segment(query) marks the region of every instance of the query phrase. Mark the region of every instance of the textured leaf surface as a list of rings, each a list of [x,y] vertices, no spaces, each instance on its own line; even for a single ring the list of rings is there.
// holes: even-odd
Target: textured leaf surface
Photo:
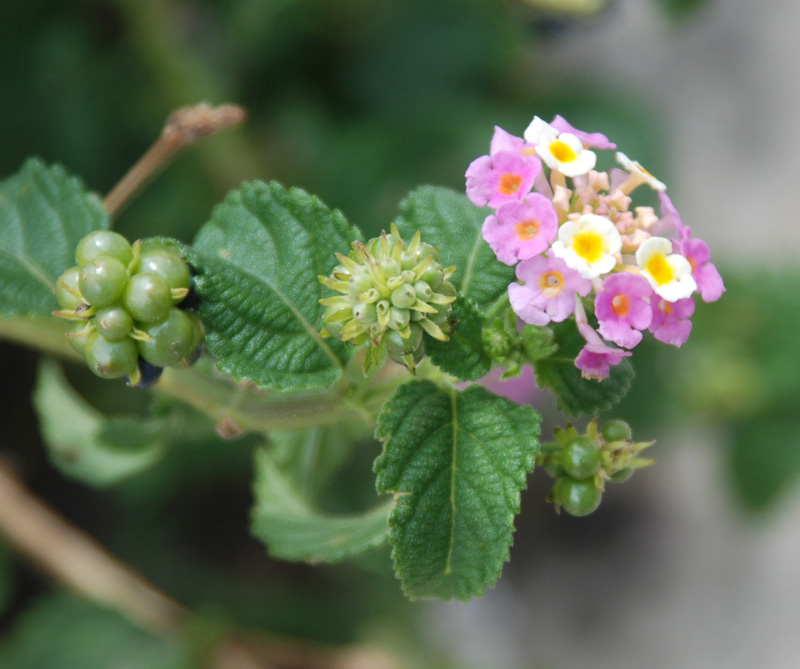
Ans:
[[[388,517],[391,505],[385,503],[368,512],[350,515],[327,515],[312,509],[308,503],[299,493],[290,476],[283,472],[265,448],[257,452],[255,464],[256,474],[254,490],[256,501],[252,514],[251,530],[254,535],[266,543],[270,554],[280,559],[337,562],[379,545],[386,539]]]
[[[463,381],[480,379],[491,370],[491,360],[484,351],[482,342],[483,320],[474,307],[465,299],[461,298],[454,303],[452,315],[454,325],[448,342],[442,342],[426,335],[425,350],[439,368]]]
[[[466,196],[445,188],[424,186],[410,193],[401,205],[401,215],[396,224],[404,239],[410,239],[418,229],[421,233],[423,241],[440,248],[440,260],[445,267],[454,265],[458,268],[451,280],[462,295],[471,300],[482,314],[506,293],[508,284],[515,279],[514,269],[499,262],[481,234],[481,228],[489,210],[476,208]]]
[[[258,385],[286,389],[330,385],[338,378],[350,349],[340,341],[321,338],[323,308],[318,301],[328,293],[317,279],[318,275],[328,275],[337,263],[335,252],[347,253],[358,233],[339,212],[328,209],[318,199],[299,189],[286,190],[277,183],[245,183],[214,210],[211,221],[202,228],[194,243],[197,290],[203,300],[200,311],[208,331],[206,339],[208,350],[218,358],[220,368],[237,378],[254,380]]]
[[[83,400],[69,384],[57,364],[51,361],[41,363],[33,396],[33,403],[39,419],[40,428],[51,462],[65,475],[91,485],[106,486],[136,474],[150,466],[163,455],[163,445],[159,439],[162,424],[134,418],[108,418]]]
[[[526,487],[526,477],[533,469],[538,446],[539,416],[531,407],[517,405],[474,385],[464,391],[444,390],[425,380],[402,385],[387,403],[379,419],[376,436],[385,441],[384,452],[375,462],[378,491],[395,494],[395,505],[389,520],[395,568],[408,596],[467,599],[478,596],[495,583],[508,556],[512,538],[514,517],[520,510],[520,491]]]
[[[53,291],[56,279],[67,269],[75,264],[74,251],[79,241],[91,231],[109,227],[108,218],[99,199],[85,190],[81,182],[59,166],[47,166],[38,159],[29,159],[17,174],[0,183],[0,316],[31,315],[47,316],[58,307]]]
[[[622,363],[611,368],[609,376],[601,381],[583,378],[574,363],[576,357],[585,343],[574,322],[571,320],[551,326],[559,348],[553,355],[534,363],[534,370],[539,386],[550,390],[555,393],[558,406],[571,415],[599,413],[612,407],[623,398],[630,388],[634,375],[634,370],[628,358],[623,359]]]

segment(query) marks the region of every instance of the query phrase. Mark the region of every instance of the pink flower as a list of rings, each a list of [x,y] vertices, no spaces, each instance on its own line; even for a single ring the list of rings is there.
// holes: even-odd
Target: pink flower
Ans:
[[[575,128],[559,115],[556,115],[550,125],[560,133],[569,133],[575,136],[582,142],[585,147],[594,147],[602,150],[607,149],[615,149],[616,145],[608,140],[606,136],[600,133],[586,133]]]
[[[576,295],[587,296],[593,287],[591,281],[582,277],[579,273],[569,268],[564,261],[558,258],[550,258],[543,256],[537,256],[520,262],[516,269],[516,277],[525,282],[524,286],[512,282],[508,288],[510,302],[513,310],[524,322],[536,325],[545,325],[552,321],[557,322],[563,321],[573,313]]]
[[[523,138],[514,136],[496,125],[490,146],[490,155],[494,155],[502,151],[512,151],[524,156],[535,155],[536,152],[535,147],[525,142]]]
[[[630,273],[613,274],[604,280],[602,291],[595,298],[595,313],[599,322],[599,333],[605,338],[624,348],[634,348],[642,339],[641,330],[648,329],[652,320],[652,311],[648,299],[653,293],[651,286],[644,278]]]
[[[610,367],[620,364],[623,358],[632,355],[630,351],[613,348],[604,343],[588,322],[585,311],[577,295],[574,299],[575,307],[574,311],[576,324],[580,333],[587,342],[576,358],[575,364],[584,378],[595,379],[599,381],[607,378],[610,372]]]
[[[710,261],[710,250],[705,242],[696,238],[692,238],[692,231],[690,227],[683,225],[679,215],[668,196],[664,193],[658,193],[662,206],[662,221],[672,222],[680,238],[672,240],[675,252],[685,257],[689,261],[698,291],[705,302],[713,302],[719,299],[725,290],[723,281],[717,269]]]
[[[541,162],[537,157],[525,157],[513,151],[501,151],[491,156],[483,156],[473,161],[466,172],[466,194],[477,207],[488,206],[496,208],[505,202],[519,200],[530,192],[537,175],[542,171]]]
[[[531,193],[521,200],[504,203],[497,211],[496,216],[487,217],[482,228],[483,237],[493,250],[499,260],[507,265],[512,266],[519,260],[524,260],[543,253],[555,239],[558,227],[558,216],[550,200],[538,193]]]
[[[678,347],[682,346],[687,340],[693,328],[690,319],[694,312],[695,306],[693,298],[685,298],[672,303],[659,298],[652,308],[652,320],[649,329],[657,340]]]

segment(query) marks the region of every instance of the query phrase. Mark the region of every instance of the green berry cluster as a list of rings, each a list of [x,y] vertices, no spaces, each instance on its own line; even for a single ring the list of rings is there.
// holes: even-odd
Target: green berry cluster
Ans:
[[[407,245],[393,224],[390,231],[365,243],[356,240],[349,255],[337,254],[339,264],[330,277],[319,277],[321,283],[341,294],[320,300],[326,308],[323,318],[325,327],[322,333],[358,345],[369,341],[370,346],[365,359],[365,368],[379,364],[384,352],[413,371],[425,354],[423,332],[440,341],[448,340],[450,308],[456,297],[456,289],[449,280],[456,267],[443,268],[440,262],[438,249],[421,241],[420,232],[416,233]]]
[[[74,348],[84,355],[89,369],[102,378],[114,378],[127,376],[130,384],[136,386],[148,385],[158,378],[163,367],[181,363],[190,364],[199,354],[204,335],[203,326],[191,311],[182,308],[191,289],[191,275],[189,267],[176,246],[168,241],[153,239],[140,240],[131,245],[120,233],[99,229],[80,240],[75,252],[76,265],[65,271],[56,282],[55,295],[61,307],[54,315],[76,321],[68,336]]]
[[[639,458],[638,454],[655,442],[633,442],[631,430],[628,424],[620,420],[607,421],[598,431],[596,418],[589,423],[585,434],[581,435],[570,424],[564,429],[556,428],[555,433],[555,442],[543,445],[539,460],[549,474],[556,479],[547,499],[554,503],[557,511],[563,508],[572,516],[585,516],[596,510],[600,504],[606,481],[617,483],[629,479],[635,469],[647,466],[653,463],[652,459]]]

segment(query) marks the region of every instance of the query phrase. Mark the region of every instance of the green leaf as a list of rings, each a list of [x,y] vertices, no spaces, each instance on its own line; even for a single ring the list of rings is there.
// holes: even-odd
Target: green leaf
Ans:
[[[251,518],[251,532],[266,544],[270,554],[279,559],[337,562],[379,545],[385,541],[390,504],[382,504],[364,514],[340,515],[328,515],[312,509],[293,484],[292,478],[282,471],[267,449],[260,449],[256,454],[255,465],[256,475],[254,487],[256,502]]]
[[[32,402],[39,418],[40,428],[52,464],[67,476],[97,487],[107,486],[143,471],[157,461],[163,454],[164,422],[130,418],[109,418],[85,402],[68,383],[58,365],[48,359],[40,365]]]
[[[52,667],[90,669],[106,669],[113,667],[128,669],[181,669],[187,665],[182,646],[177,640],[167,641],[144,632],[116,612],[109,611],[87,601],[65,593],[56,593],[39,598],[19,617],[0,645],[0,666],[18,669],[43,669]]]
[[[479,208],[472,204],[466,196],[448,189],[430,186],[423,186],[409,194],[401,204],[401,215],[396,224],[403,238],[410,239],[418,229],[421,233],[423,241],[440,248],[440,260],[444,267],[455,265],[457,269],[451,280],[462,296],[472,300],[479,313],[485,314],[497,300],[505,296],[509,283],[515,280],[514,268],[505,265],[497,260],[495,254],[482,238],[481,229],[489,210]]]
[[[323,307],[318,300],[328,294],[318,279],[318,275],[328,275],[337,263],[335,252],[347,253],[358,232],[338,211],[330,210],[316,198],[299,189],[286,190],[277,183],[252,182],[229,194],[224,203],[215,208],[211,220],[200,231],[194,243],[197,290],[203,300],[200,312],[207,329],[207,349],[217,357],[219,368],[239,379],[250,379],[259,385],[285,389],[328,386],[338,379],[351,350],[345,343],[321,337]]]
[[[550,326],[554,333],[558,349],[552,356],[536,361],[533,366],[538,385],[555,393],[558,406],[571,415],[586,414],[594,414],[611,408],[624,397],[631,385],[634,375],[633,367],[627,358],[612,368],[608,377],[601,381],[583,378],[580,371],[574,364],[575,359],[585,343],[576,326],[574,321],[570,320]]]
[[[395,503],[389,522],[395,568],[408,596],[468,599],[479,595],[495,583],[510,552],[514,518],[520,507],[520,494],[533,467],[538,448],[539,416],[533,409],[496,396],[476,385],[462,391],[442,389],[425,380],[403,384],[386,404],[378,422],[376,436],[385,441],[383,454],[375,461],[378,492],[394,494]]]
[[[74,251],[79,241],[91,231],[109,226],[108,217],[98,197],[85,191],[81,182],[59,166],[47,166],[38,159],[29,159],[17,174],[0,183],[0,317],[17,316],[48,316],[58,306],[53,293],[56,279],[67,269],[75,264]]]
[[[468,380],[476,380],[486,375],[491,369],[491,360],[484,350],[482,342],[483,319],[472,304],[465,298],[460,298],[454,303],[452,314],[455,324],[447,342],[442,342],[426,335],[425,350],[439,368],[463,381]]]

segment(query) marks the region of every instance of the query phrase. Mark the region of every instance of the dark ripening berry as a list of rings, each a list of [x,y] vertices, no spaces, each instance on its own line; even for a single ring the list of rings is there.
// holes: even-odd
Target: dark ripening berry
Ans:
[[[632,434],[630,426],[625,422],[621,420],[611,420],[604,424],[601,430],[601,433],[606,442],[631,440]]]
[[[143,273],[133,275],[128,282],[123,295],[123,304],[135,321],[143,323],[152,323],[164,320],[172,306],[172,299],[169,286],[163,278],[152,274]]]
[[[205,347],[204,343],[205,329],[200,319],[190,315],[189,317],[193,328],[193,338],[186,355],[179,361],[186,367],[193,365],[199,359],[203,352]]]
[[[556,492],[558,503],[571,515],[581,517],[589,514],[597,509],[601,501],[602,493],[591,480],[578,480],[568,476],[558,480],[556,484]]]
[[[99,256],[89,263],[81,267],[79,282],[80,291],[88,303],[97,307],[109,306],[119,301],[128,282],[127,268],[117,259],[110,256]]]
[[[62,309],[73,311],[85,302],[79,288],[80,268],[76,266],[65,271],[56,282],[55,291],[56,298]]]
[[[76,249],[75,256],[77,264],[81,266],[91,263],[100,256],[110,256],[118,260],[126,267],[131,262],[132,256],[131,246],[123,236],[115,232],[107,230],[97,230],[84,237],[79,243]]]
[[[129,313],[122,306],[111,306],[98,310],[92,321],[98,332],[110,341],[119,341],[128,335],[131,331],[133,327],[133,321]]]
[[[136,345],[132,339],[128,338],[113,342],[106,339],[99,333],[95,332],[88,337],[85,349],[85,358],[88,366],[95,374],[103,378],[118,378],[129,374],[135,369],[138,362],[138,354]]]
[[[163,278],[171,289],[189,289],[191,282],[191,278],[188,266],[182,256],[175,250],[167,248],[150,247],[142,251],[135,270],[135,274],[144,273],[157,275]]]
[[[562,464],[566,472],[577,480],[591,479],[598,471],[602,463],[600,447],[594,442],[584,437],[578,437],[565,446],[562,453]]]
[[[142,330],[152,339],[148,341],[138,341],[138,347],[139,353],[143,359],[153,365],[164,367],[177,363],[189,353],[195,338],[195,332],[191,317],[184,312],[176,308],[171,308],[169,312],[167,318],[158,323],[143,325]]]
[[[132,386],[140,389],[146,389],[152,387],[159,379],[163,372],[163,367],[152,365],[141,358],[139,358],[139,382]],[[131,385],[129,377],[125,381],[130,385]]]

